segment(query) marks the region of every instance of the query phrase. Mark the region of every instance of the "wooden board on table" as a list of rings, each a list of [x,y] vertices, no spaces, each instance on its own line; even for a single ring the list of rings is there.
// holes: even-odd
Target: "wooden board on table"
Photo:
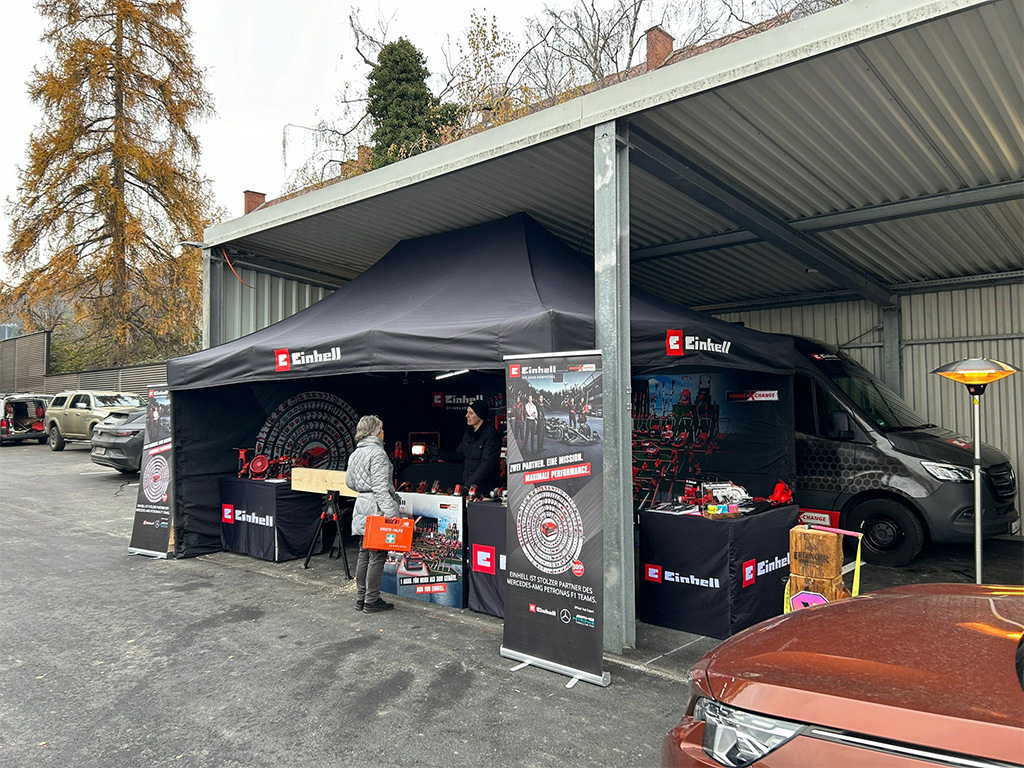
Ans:
[[[339,470],[329,470],[309,468],[293,468],[291,474],[291,486],[292,490],[324,494],[330,492],[336,492],[343,496],[358,497],[358,493],[349,489],[346,483],[346,472]]]

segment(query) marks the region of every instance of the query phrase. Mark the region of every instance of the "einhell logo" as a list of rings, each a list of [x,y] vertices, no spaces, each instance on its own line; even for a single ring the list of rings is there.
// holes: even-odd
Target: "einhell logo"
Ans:
[[[246,512],[242,510],[234,510],[234,518],[236,522],[243,522],[272,528],[274,525],[274,519],[273,515],[257,516]]]
[[[742,587],[746,587],[755,583],[757,576],[764,576],[772,572],[789,566],[790,562],[789,554],[781,558],[777,556],[771,560],[764,560],[758,561],[754,559],[745,561],[742,566]]]
[[[721,588],[720,579],[712,577],[704,579],[697,577],[693,574],[687,575],[680,574],[663,568],[657,565],[645,564],[645,580],[662,583],[669,582],[692,585],[706,588],[717,589]]]
[[[510,378],[514,378],[522,376],[547,376],[557,374],[557,365],[542,366],[514,365],[510,367]]]
[[[684,356],[684,333],[680,330],[668,330],[666,337],[666,354],[670,356]]]
[[[495,560],[496,552],[495,547],[473,544],[472,547],[472,571],[477,572],[486,573],[492,575],[496,575],[496,564]]]
[[[731,341],[716,341],[708,337],[703,339],[696,336],[686,336],[684,340],[684,346],[687,351],[697,351],[714,352],[722,354],[729,354],[731,346]]]
[[[433,392],[432,395],[432,407],[444,407],[444,396],[443,392]]]
[[[275,350],[275,372],[281,372],[291,371],[293,367],[300,367],[327,362],[336,361],[341,359],[340,347],[333,347],[328,351],[323,353],[316,349],[293,352],[286,348]]]
[[[235,521],[235,513],[234,506],[230,504],[222,504],[222,523],[233,524]]]

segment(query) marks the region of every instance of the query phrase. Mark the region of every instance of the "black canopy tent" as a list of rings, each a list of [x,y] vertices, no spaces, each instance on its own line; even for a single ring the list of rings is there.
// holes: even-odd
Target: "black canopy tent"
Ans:
[[[287,396],[329,380],[374,411],[384,410],[374,402],[402,396],[379,380],[368,383],[365,376],[346,378],[342,387],[334,377],[355,374],[437,372],[451,369],[502,370],[502,356],[591,348],[595,345],[593,269],[525,213],[460,230],[401,242],[369,270],[318,303],[257,333],[168,362],[175,439],[176,545],[180,556],[196,555],[220,549],[217,478],[235,468],[234,446],[251,446],[265,416]],[[770,335],[714,319],[634,288],[631,303],[631,342],[633,371],[723,368],[791,375],[792,343],[789,338]],[[665,339],[669,330],[682,331],[681,355],[668,355]]]

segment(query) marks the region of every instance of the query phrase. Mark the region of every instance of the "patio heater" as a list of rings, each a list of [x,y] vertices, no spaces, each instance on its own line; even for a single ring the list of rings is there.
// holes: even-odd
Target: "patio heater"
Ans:
[[[981,358],[972,358],[946,364],[931,372],[966,385],[973,402],[973,430],[974,452],[973,472],[974,492],[975,566],[976,574],[976,584],[982,584],[982,515],[981,492],[980,413],[980,400],[988,384],[1020,371],[1014,366],[998,361]]]

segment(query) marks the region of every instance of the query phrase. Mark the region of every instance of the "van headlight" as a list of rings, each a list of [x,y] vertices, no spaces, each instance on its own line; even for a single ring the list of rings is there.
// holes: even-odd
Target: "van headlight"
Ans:
[[[944,481],[963,482],[973,482],[974,476],[971,468],[956,465],[926,461],[921,461],[922,467],[931,475],[937,479]]]
[[[735,709],[708,698],[700,698],[695,705],[693,720],[704,721],[703,750],[722,765],[732,768],[742,768],[762,758],[803,731],[806,726],[750,713]]]

